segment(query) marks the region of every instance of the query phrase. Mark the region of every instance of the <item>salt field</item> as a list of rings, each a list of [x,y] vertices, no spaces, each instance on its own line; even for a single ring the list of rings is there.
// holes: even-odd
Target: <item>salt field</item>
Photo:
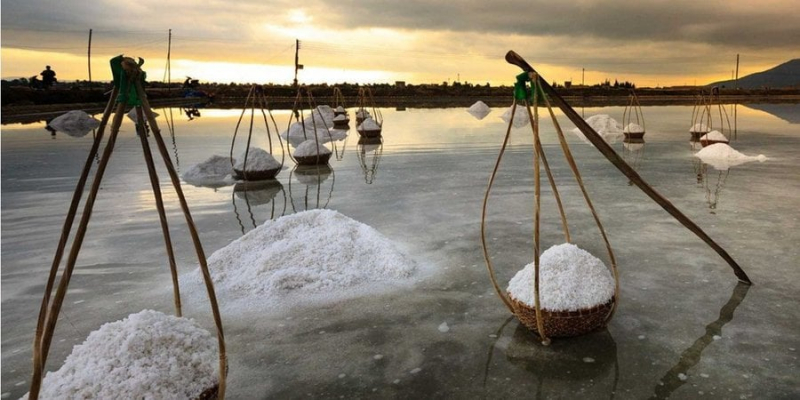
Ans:
[[[217,286],[229,364],[227,394],[230,399],[293,398],[681,398],[800,398],[800,290],[800,178],[800,105],[796,104],[737,106],[734,134],[724,151],[711,149],[712,157],[694,156],[704,147],[690,141],[692,106],[644,106],[648,127],[642,143],[622,140],[623,107],[577,108],[579,113],[608,125],[611,117],[618,123],[604,138],[641,176],[725,248],[753,280],[753,286],[740,285],[726,262],[619,173],[560,112],[556,112],[616,256],[621,290],[616,313],[605,330],[572,339],[557,338],[546,348],[504,307],[489,281],[480,240],[481,204],[506,129],[507,107],[484,107],[471,113],[465,108],[380,108],[382,140],[359,140],[355,122],[324,145],[332,154],[328,166],[295,167],[288,155],[276,181],[238,183],[225,176],[231,137],[241,110],[204,109],[190,121],[179,108],[154,109],[177,170],[207,257],[222,265],[230,252],[256,265],[283,256],[288,269],[250,271],[216,270],[229,276]],[[105,323],[121,320],[144,309],[173,314],[172,287],[167,257],[150,184],[133,123],[126,119],[103,181],[55,334],[46,369],[57,371],[74,348]],[[46,280],[72,194],[93,136],[52,135],[39,123],[2,125],[2,399],[22,397],[31,382],[31,345]],[[510,142],[489,201],[487,229],[488,251],[503,289],[532,259],[533,184],[531,122],[518,108]],[[190,237],[167,172],[156,159],[184,296],[182,312],[210,332],[215,332],[208,301],[197,274],[198,265]],[[541,139],[567,212],[572,241],[607,264],[605,247],[561,151],[553,126],[542,109]],[[545,179],[542,191],[542,250],[564,242],[558,211]],[[328,261],[331,268],[300,270],[310,256]],[[258,227],[287,227],[290,222],[304,226],[290,234],[269,232]],[[263,130],[254,130],[252,147],[270,148]],[[282,133],[287,127],[290,111],[273,111]],[[243,244],[254,237],[272,244],[254,249]],[[344,225],[303,225],[311,214],[318,223]],[[739,157],[719,161],[720,153]]]

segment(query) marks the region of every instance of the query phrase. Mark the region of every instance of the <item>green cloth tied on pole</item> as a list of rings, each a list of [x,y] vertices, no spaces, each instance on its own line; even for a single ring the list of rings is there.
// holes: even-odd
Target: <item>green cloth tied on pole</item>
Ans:
[[[117,103],[123,103],[130,106],[141,106],[142,102],[137,93],[135,83],[135,79],[139,79],[142,84],[145,84],[146,73],[139,68],[145,62],[141,57],[137,63],[131,58],[120,55],[110,59],[110,64],[113,76],[114,86],[119,89],[119,94],[116,100]],[[131,76],[132,73],[139,76]]]
[[[523,101],[527,100],[532,103],[533,90],[538,90],[538,96],[543,99],[544,93],[541,87],[537,86],[536,83],[532,82],[528,73],[524,72],[516,75],[516,81],[514,87],[514,98],[519,101]],[[527,82],[531,82],[530,87],[526,85]]]

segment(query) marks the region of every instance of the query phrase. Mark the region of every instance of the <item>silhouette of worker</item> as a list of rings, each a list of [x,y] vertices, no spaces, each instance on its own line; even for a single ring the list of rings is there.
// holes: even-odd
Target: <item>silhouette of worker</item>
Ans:
[[[45,89],[49,88],[57,81],[55,75],[56,77],[56,72],[52,70],[48,64],[45,70],[40,73],[42,77],[42,84]]]

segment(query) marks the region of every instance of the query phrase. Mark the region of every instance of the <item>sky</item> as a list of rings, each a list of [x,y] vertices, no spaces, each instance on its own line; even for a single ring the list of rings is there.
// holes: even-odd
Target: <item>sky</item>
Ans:
[[[548,81],[594,84],[607,80],[632,81],[640,87],[699,85],[732,78],[740,54],[739,76],[759,72],[800,56],[800,7],[795,0],[530,0],[452,1],[430,0],[202,0],[88,0],[84,1],[42,0],[5,0],[1,7],[2,79],[34,76],[50,64],[61,81],[90,79],[98,81],[111,79],[107,60],[119,54],[144,58],[149,80],[182,82],[188,75],[203,82],[290,83],[294,77],[295,40],[300,40],[299,59],[304,68],[298,75],[299,83],[393,83],[399,80],[414,84],[452,82],[512,84],[519,69],[504,62],[505,53],[512,49],[521,55]],[[93,34],[89,56],[89,29]]]

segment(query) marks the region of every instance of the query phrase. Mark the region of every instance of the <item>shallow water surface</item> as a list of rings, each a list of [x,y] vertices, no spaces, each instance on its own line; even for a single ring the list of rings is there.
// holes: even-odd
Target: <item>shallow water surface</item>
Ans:
[[[274,183],[215,187],[183,186],[207,256],[269,219],[313,208],[330,208],[373,227],[402,246],[427,271],[411,287],[315,305],[263,305],[255,298],[251,307],[222,307],[230,365],[229,398],[593,398],[795,398],[800,396],[798,283],[800,196],[800,108],[796,105],[737,107],[736,138],[731,145],[742,153],[770,158],[720,171],[697,160],[688,130],[692,108],[683,106],[645,107],[645,144],[614,142],[613,147],[648,181],[725,248],[753,279],[754,286],[739,285],[725,261],[643,194],[589,145],[571,132],[573,125],[558,114],[586,184],[614,248],[621,279],[620,308],[606,330],[575,339],[557,339],[546,349],[512,317],[490,287],[480,243],[480,212],[484,191],[506,129],[498,109],[479,121],[461,109],[384,109],[383,143],[360,143],[354,128],[346,140],[337,144],[329,168],[295,170],[291,162]],[[92,141],[91,135],[78,139],[45,131],[42,124],[2,126],[2,397],[17,398],[26,392],[30,381],[30,348],[43,288],[75,184]],[[159,222],[138,139],[127,119],[103,181],[58,326],[47,367],[56,370],[72,347],[105,322],[117,320],[146,307],[172,313],[170,279]],[[533,187],[530,128],[515,129],[489,204],[487,241],[502,286],[531,259]],[[214,155],[227,155],[239,111],[203,109],[189,121],[179,109],[159,109],[159,122],[175,163],[181,171]],[[542,122],[542,139],[566,208],[573,241],[607,262],[602,241],[562,155],[552,122]],[[197,267],[194,251],[166,171],[158,167],[180,271],[185,274]],[[563,243],[557,209],[545,179],[543,183],[542,247]],[[185,313],[213,330],[207,302],[185,300]],[[609,114],[621,122],[623,107],[578,110],[586,115]],[[256,123],[255,145],[266,147],[264,132]],[[276,112],[277,121],[285,128],[287,113]]]

